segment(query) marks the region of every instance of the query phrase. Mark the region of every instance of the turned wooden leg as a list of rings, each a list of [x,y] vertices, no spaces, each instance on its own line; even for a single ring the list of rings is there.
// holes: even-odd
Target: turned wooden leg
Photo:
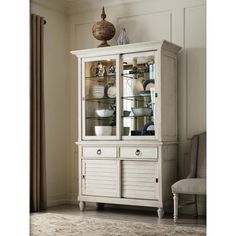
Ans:
[[[194,195],[195,209],[195,217],[199,216],[198,215],[198,211],[197,200],[197,195]]]
[[[164,215],[164,209],[162,208],[158,208],[157,212],[159,219],[162,219]]]
[[[85,202],[81,201],[80,200],[79,205],[80,211],[84,211],[85,207]]]
[[[174,206],[174,218],[173,216],[174,220],[174,222],[175,224],[178,218],[178,194],[176,193],[172,194],[175,196],[173,196]]]

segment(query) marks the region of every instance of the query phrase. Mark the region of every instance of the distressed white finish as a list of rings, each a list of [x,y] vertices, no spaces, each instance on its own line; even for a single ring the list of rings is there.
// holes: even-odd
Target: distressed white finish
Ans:
[[[82,150],[81,156],[84,157],[90,157],[94,158],[99,157],[116,157],[116,147],[104,147],[92,146],[90,147],[83,147]]]
[[[176,192],[174,195],[173,193],[174,207],[174,222],[175,224],[178,218],[178,195]]]
[[[116,188],[118,174],[117,171],[117,161],[115,160],[82,160],[82,194],[85,195],[96,196],[117,197],[117,186]]]
[[[153,159],[158,158],[158,148],[154,147],[155,148],[141,147],[137,146],[135,147],[121,147],[120,150],[120,157],[123,158],[155,158]]]
[[[162,219],[164,212],[164,208],[171,204],[171,193],[170,186],[176,181],[177,138],[177,55],[181,47],[164,40],[157,42],[149,42],[93,49],[79,50],[71,52],[78,57],[79,65],[78,81],[79,91],[79,109],[81,115],[78,128],[79,138],[78,142],[79,148],[79,190],[78,201],[89,201],[103,203],[109,203],[124,204],[146,206],[154,206],[158,208],[158,216]],[[156,74],[156,87],[157,95],[155,103],[156,105],[155,123],[157,134],[152,137],[139,136],[131,137],[124,141],[120,131],[121,127],[119,119],[116,129],[118,135],[114,136],[100,137],[98,142],[98,137],[94,136],[87,136],[84,131],[85,121],[85,103],[83,99],[88,92],[84,86],[85,68],[85,62],[109,59],[113,58],[116,62],[117,67],[121,67],[122,63],[122,56],[133,54],[139,52],[141,56],[151,54],[155,56]],[[117,118],[121,117],[121,105],[122,88],[117,87],[117,107],[116,112]],[[116,74],[118,81],[121,76],[119,69]]]
[[[158,182],[156,182],[156,179],[158,179],[158,170],[157,166],[158,164],[157,162],[135,161],[129,161],[126,160],[122,161],[122,167],[121,171],[122,175],[122,197],[126,198],[141,199],[152,199],[158,200],[159,196],[159,189]]]

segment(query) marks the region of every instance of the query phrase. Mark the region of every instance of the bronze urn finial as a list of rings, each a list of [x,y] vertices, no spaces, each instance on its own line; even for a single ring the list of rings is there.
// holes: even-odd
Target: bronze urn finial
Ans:
[[[97,47],[103,47],[110,46],[107,42],[107,40],[109,40],[113,38],[115,34],[116,31],[114,25],[111,23],[105,20],[106,16],[104,7],[103,6],[101,16],[102,20],[94,24],[93,28],[92,29],[93,36],[97,39],[102,41],[102,43]]]

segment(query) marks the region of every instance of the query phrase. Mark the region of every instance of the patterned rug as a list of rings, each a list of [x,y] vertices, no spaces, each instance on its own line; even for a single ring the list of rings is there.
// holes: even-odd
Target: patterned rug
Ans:
[[[110,220],[97,218],[93,218],[81,216],[73,216],[63,215],[51,213],[36,213],[31,215],[30,230],[31,236],[98,236],[202,236],[206,235],[206,229],[201,227],[189,227],[169,225],[158,224],[154,224],[116,220]]]

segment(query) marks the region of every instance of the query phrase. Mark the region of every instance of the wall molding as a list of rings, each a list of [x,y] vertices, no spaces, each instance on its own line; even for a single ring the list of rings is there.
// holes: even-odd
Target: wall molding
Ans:
[[[67,0],[67,14],[70,15],[74,15],[86,12],[92,11],[101,10],[101,6],[105,6],[107,8],[112,7],[116,7],[122,5],[122,6],[130,4],[135,3],[141,2],[143,0],[126,0],[125,2],[122,0],[112,0],[114,1],[109,0],[97,1],[79,0]]]
[[[51,1],[45,0],[31,0],[31,3],[29,4],[34,4],[47,9],[50,10],[55,11],[64,15],[66,15],[68,11],[68,6],[67,8],[68,4],[63,0],[49,0]]]

